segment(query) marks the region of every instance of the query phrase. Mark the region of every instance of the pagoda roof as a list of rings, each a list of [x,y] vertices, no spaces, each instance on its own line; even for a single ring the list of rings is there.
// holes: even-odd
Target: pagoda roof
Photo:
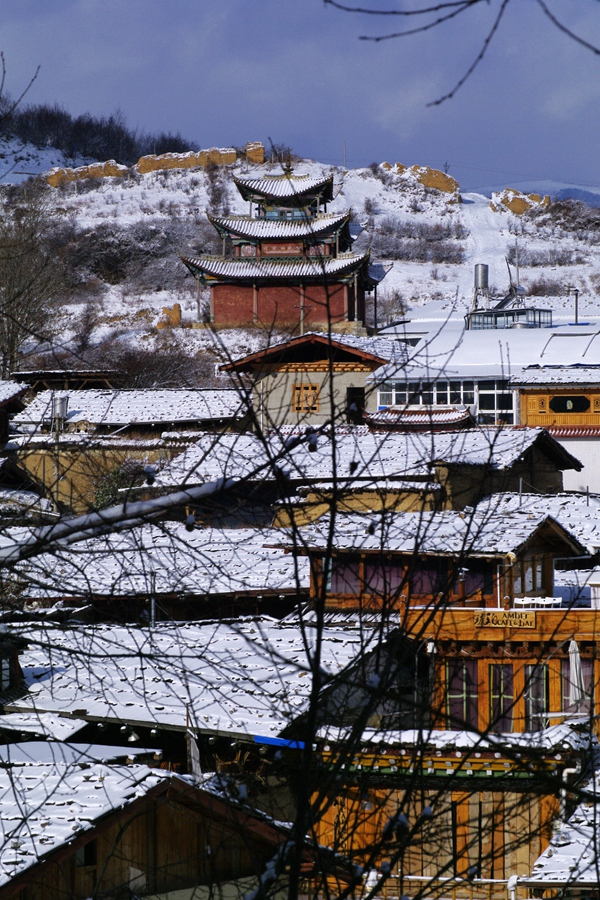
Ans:
[[[258,218],[247,216],[212,216],[208,214],[209,220],[219,232],[257,239],[298,239],[318,236],[339,230],[349,221],[350,212],[339,214],[327,214],[312,218],[307,217],[298,221]]]
[[[250,280],[322,279],[326,277],[341,279],[363,269],[363,277],[371,281],[368,268],[369,253],[361,255],[344,254],[335,258],[251,259],[230,259],[219,256],[204,256],[193,258],[182,256],[182,261],[195,276],[203,278],[209,281]]]
[[[309,198],[320,194],[324,203],[333,200],[333,174],[325,177],[315,178],[305,174],[284,173],[275,175],[265,175],[261,178],[250,177],[252,178],[234,177],[234,182],[245,200],[261,199],[278,201],[291,200],[298,198]]]

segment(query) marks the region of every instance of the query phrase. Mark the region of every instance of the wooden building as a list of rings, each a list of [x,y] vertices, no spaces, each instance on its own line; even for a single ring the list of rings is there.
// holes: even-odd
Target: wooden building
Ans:
[[[252,400],[255,427],[261,431],[282,425],[321,424],[331,420],[361,424],[365,408],[375,409],[376,392],[373,384],[367,384],[367,376],[403,351],[398,342],[326,333],[309,332],[222,366],[222,370],[239,378],[249,376],[251,380]]]
[[[569,473],[565,480],[565,487],[570,490],[583,490],[600,491],[600,365],[590,364],[575,364],[571,365],[534,365],[524,368],[519,376],[515,376],[510,383],[519,396],[520,421],[523,426],[543,426],[570,452],[583,462],[583,471]]]
[[[82,900],[94,896],[112,897],[165,896],[172,891],[182,891],[176,896],[197,896],[194,889],[252,877],[257,880],[288,835],[285,829],[249,807],[230,800],[223,793],[200,788],[183,779],[141,766],[88,765],[84,766],[25,766],[0,775],[3,791],[3,846],[0,855],[0,898],[24,900]],[[307,875],[311,868],[311,851],[306,848]]]
[[[234,179],[235,186],[249,205],[249,215],[209,217],[222,239],[222,256],[181,257],[183,262],[201,285],[211,287],[210,319],[217,328],[256,325],[291,329],[301,334],[310,329],[348,328],[348,323],[365,324],[365,293],[375,290],[384,273],[381,267],[370,266],[368,253],[354,256],[351,249],[353,236],[349,226],[350,212],[327,214],[327,205],[334,197],[333,175],[317,178],[293,173],[290,167],[284,173]]]
[[[316,826],[319,840],[363,865],[373,865],[376,877],[390,876],[383,891],[389,896],[412,895],[422,889],[431,897],[501,897],[510,875],[528,872],[551,838],[554,820],[564,813],[565,785],[576,782],[588,763],[592,722],[600,700],[600,611],[559,608],[552,594],[552,557],[584,554],[580,543],[550,518],[490,514],[451,513],[337,517],[330,551],[324,522],[308,527],[303,536],[313,567],[312,597],[336,621],[344,615],[365,633],[385,633],[385,620],[400,633],[404,645],[386,658],[379,645],[357,673],[347,715],[331,715],[319,732],[319,753],[337,796],[327,807],[324,789],[312,799],[324,810]],[[579,659],[579,677],[574,673],[574,657]]]

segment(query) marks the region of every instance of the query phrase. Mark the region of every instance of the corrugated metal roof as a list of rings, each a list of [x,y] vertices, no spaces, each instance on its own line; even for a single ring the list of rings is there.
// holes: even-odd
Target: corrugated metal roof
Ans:
[[[254,279],[267,278],[295,278],[322,277],[326,275],[338,275],[358,269],[368,258],[368,254],[357,256],[353,254],[344,254],[336,258],[264,259],[226,259],[222,257],[214,257],[204,256],[196,258],[182,257],[184,263],[213,277]]]
[[[235,184],[245,193],[255,193],[267,197],[280,199],[296,197],[328,186],[333,184],[333,175],[317,178],[311,177],[307,174],[279,174],[277,175],[266,175],[261,178],[254,178],[234,177]]]
[[[297,238],[310,237],[324,233],[342,225],[348,217],[348,212],[340,214],[332,214],[319,216],[313,219],[308,217],[300,221],[264,219],[247,216],[225,216],[219,217],[209,216],[210,221],[217,227],[239,235],[261,239],[268,238]]]

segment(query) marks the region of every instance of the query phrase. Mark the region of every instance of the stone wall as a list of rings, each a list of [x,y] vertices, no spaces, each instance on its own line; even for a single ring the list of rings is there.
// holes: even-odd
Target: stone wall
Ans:
[[[169,169],[205,168],[212,164],[219,165],[229,165],[236,162],[237,154],[235,148],[211,148],[195,152],[191,151],[184,153],[168,153],[160,155],[142,156],[134,168],[139,174]],[[90,178],[119,177],[128,174],[128,167],[111,161],[73,168],[56,167],[46,174],[46,180],[53,188],[72,181]],[[260,142],[248,142],[246,146],[246,159],[253,164],[263,164],[265,159],[264,145]]]
[[[128,170],[127,166],[119,164],[114,160],[110,160],[102,163],[98,162],[85,166],[70,168],[55,167],[46,174],[46,179],[49,185],[53,187],[76,180],[91,178],[121,177],[127,174]]]

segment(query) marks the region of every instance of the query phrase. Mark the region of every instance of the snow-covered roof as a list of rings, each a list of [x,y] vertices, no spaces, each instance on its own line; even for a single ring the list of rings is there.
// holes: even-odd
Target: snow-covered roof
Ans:
[[[248,478],[257,480],[272,478],[275,464],[285,471],[292,481],[315,482],[331,481],[334,476],[341,482],[381,481],[390,479],[429,478],[437,462],[445,464],[486,466],[499,470],[509,469],[537,442],[543,442],[551,452],[555,448],[559,467],[570,468],[580,464],[541,429],[480,427],[457,432],[382,433],[370,431],[364,426],[335,429],[335,446],[328,432],[320,433],[309,444],[301,432],[275,434],[261,438],[253,434],[224,433],[218,436],[206,435],[174,459],[156,476],[156,485],[167,487],[202,483],[224,476],[239,479]]]
[[[373,337],[323,332],[308,332],[274,344],[262,350],[254,352],[222,366],[223,370],[241,369],[246,365],[263,360],[276,363],[280,360],[285,361],[286,351],[294,351],[299,345],[319,343],[328,351],[330,346],[333,356],[337,348],[343,348],[357,351],[361,354],[367,354],[381,361],[406,358],[406,345],[399,341],[385,339],[377,336]]]
[[[547,514],[535,516],[528,513],[506,513],[496,516],[487,512],[483,514],[476,510],[471,513],[451,511],[422,512],[418,513],[402,512],[337,513],[332,524],[329,514],[302,528],[300,536],[302,546],[311,551],[328,549],[373,553],[395,553],[459,557],[464,556],[493,556],[502,557],[519,551],[534,535],[545,521],[554,522]],[[291,546],[292,535],[284,542]],[[572,537],[573,546],[578,547],[576,539]],[[294,545],[299,544],[296,534]]]
[[[429,428],[469,423],[473,424],[473,417],[469,409],[464,407],[427,407],[416,409],[409,408],[405,406],[395,407],[391,406],[384,409],[369,413],[365,412],[363,417],[366,422],[373,427],[391,427],[395,426]]]
[[[4,381],[0,381],[0,407],[9,402],[10,400],[15,399],[27,392],[28,387],[9,380]]]
[[[71,717],[65,717],[50,713],[9,713],[0,716],[0,731],[10,731],[30,734],[35,736],[46,737],[58,741],[68,740],[88,725],[84,720]]]
[[[259,178],[239,176],[234,178],[234,182],[244,196],[255,195],[281,200],[290,199],[327,188],[331,191],[333,183],[333,175],[318,177],[312,177],[308,174],[302,173],[286,173],[282,174],[266,174]]]
[[[369,259],[368,255],[341,254],[337,257],[303,258],[284,259],[267,257],[243,259],[230,259],[219,256],[182,257],[183,262],[190,267],[202,271],[205,275],[216,278],[256,279],[267,278],[283,279],[296,278],[322,278],[326,276],[340,276],[352,272]]]
[[[546,366],[534,365],[526,367],[519,375],[512,378],[511,383],[515,386],[539,386],[543,385],[568,387],[572,385],[585,385],[596,386],[600,385],[600,363],[596,365],[588,365],[577,363],[572,365],[558,365]]]
[[[23,766],[57,764],[67,765],[71,764],[86,765],[90,763],[129,763],[135,760],[144,761],[141,757],[161,759],[161,751],[155,749],[126,746],[118,746],[84,743],[67,743],[55,740],[47,741],[30,741],[0,745],[0,766]]]
[[[79,718],[161,727],[184,731],[188,722],[196,730],[257,739],[275,738],[308,707],[312,689],[311,666],[315,637],[298,627],[264,617],[260,619],[178,624],[161,624],[152,629],[133,626],[82,626],[68,631],[52,627],[27,629],[28,648],[19,657],[30,693],[6,706],[7,712],[69,712]],[[327,627],[322,634],[320,666],[333,677],[346,669],[369,646],[368,636]]]
[[[108,813],[126,806],[162,782],[169,774],[143,766],[107,765],[93,763],[81,768],[78,763],[56,761],[51,763],[0,767],[0,805],[2,809],[0,820],[0,885],[6,884],[60,846],[70,843],[73,839],[93,828],[96,822]]]
[[[247,216],[209,216],[210,221],[218,228],[241,236],[258,239],[299,239],[307,237],[313,237],[335,230],[343,225],[348,220],[349,212],[340,214],[326,214],[298,221],[270,219]]]
[[[128,390],[93,389],[63,392],[68,398],[67,427],[88,422],[93,425],[164,424],[231,418],[242,414],[240,410],[242,403],[240,395],[236,390],[149,390]],[[52,415],[53,391],[43,391],[20,413],[13,418],[14,425],[24,428],[36,428]]]
[[[293,593],[306,591],[310,583],[307,560],[297,559],[273,547],[279,532],[273,530],[204,528],[187,531],[183,525],[165,522],[164,526],[145,524],[124,532],[91,539],[61,550],[60,554],[41,554],[22,566],[21,570],[25,583],[24,594],[28,599],[71,597],[86,599],[93,595],[111,598],[159,594],[215,597],[228,594]]]
[[[578,539],[580,543],[587,547],[592,554],[600,551],[600,495],[568,492],[553,494],[522,494],[506,492],[485,498],[479,503],[477,508],[483,514],[491,513],[498,516],[520,513],[531,515],[537,518],[544,515],[549,515]]]
[[[600,363],[600,329],[598,324],[577,326],[559,325],[551,328],[517,329],[464,330],[464,322],[451,319],[445,321],[420,321],[404,324],[395,332],[406,339],[413,332],[422,339],[410,352],[409,358],[404,367],[391,363],[369,376],[378,382],[395,379],[418,379],[422,380],[484,378],[508,379],[512,376],[520,378],[523,368],[534,365],[549,366],[553,365],[570,366],[577,364],[592,366]]]
[[[519,883],[533,888],[573,887],[579,886],[597,890],[599,881],[598,868],[600,861],[598,851],[598,835],[600,831],[600,771],[596,771],[593,777],[581,790],[587,797],[579,805],[569,819],[552,838],[548,847],[536,861],[529,876],[519,878]]]
[[[573,728],[567,721],[536,732],[520,733],[483,733],[476,731],[465,731],[426,729],[416,730],[412,729],[398,730],[383,728],[363,728],[360,738],[361,743],[394,747],[400,746],[417,748],[421,752],[426,746],[441,750],[458,749],[468,751],[490,749],[503,749],[509,752],[526,748],[538,751],[590,751],[590,733]],[[320,728],[317,736],[322,740],[328,740],[334,743],[347,741],[351,729],[331,725]]]

